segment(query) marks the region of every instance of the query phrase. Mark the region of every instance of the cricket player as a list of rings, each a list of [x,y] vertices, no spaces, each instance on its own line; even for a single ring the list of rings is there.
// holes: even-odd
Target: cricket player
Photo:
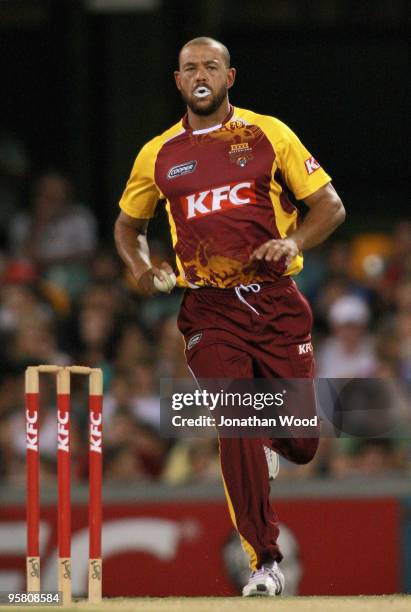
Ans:
[[[177,324],[185,339],[187,363],[196,378],[314,378],[314,362],[311,341],[312,313],[307,301],[299,291],[292,277],[303,267],[303,252],[323,242],[345,219],[345,211],[328,175],[289,127],[276,118],[233,106],[229,102],[228,91],[234,84],[236,74],[226,47],[214,39],[202,37],[190,41],[181,48],[175,81],[187,108],[185,116],[170,128],[144,145],[138,154],[120,202],[120,213],[115,225],[115,238],[118,252],[133,274],[142,292],[147,295],[155,294],[154,279],[164,280],[173,270],[165,261],[160,268],[152,266],[146,236],[147,227],[159,201],[165,200],[176,259],[178,285],[186,288]],[[220,438],[221,468],[230,515],[250,558],[251,577],[243,590],[243,596],[279,596],[284,588],[284,578],[279,566],[282,556],[277,544],[278,520],[269,500],[269,476],[276,476],[279,454],[297,464],[308,463],[314,456],[319,442],[317,437],[296,439]],[[301,223],[294,202],[303,199],[309,210]]]

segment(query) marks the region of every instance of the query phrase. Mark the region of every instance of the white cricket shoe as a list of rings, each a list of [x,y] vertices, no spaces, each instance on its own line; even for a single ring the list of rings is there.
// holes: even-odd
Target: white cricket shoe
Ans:
[[[252,572],[248,582],[244,587],[242,593],[243,597],[251,597],[258,596],[263,597],[278,596],[282,594],[285,582],[283,574],[279,568],[277,562],[263,565],[261,568]]]
[[[277,476],[279,472],[279,455],[273,450],[265,445],[263,445],[266,457],[268,468],[269,476],[269,480],[274,480]]]

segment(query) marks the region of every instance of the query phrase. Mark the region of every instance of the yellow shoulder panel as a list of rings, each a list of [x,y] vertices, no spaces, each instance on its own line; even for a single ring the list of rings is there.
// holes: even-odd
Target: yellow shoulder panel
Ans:
[[[155,165],[158,154],[164,144],[183,130],[182,122],[180,121],[158,136],[146,143],[139,152],[136,158],[129,178],[125,189],[119,203],[120,208],[127,214],[132,217],[137,218],[148,219],[153,217],[158,200],[163,197],[158,187],[155,182]]]
[[[261,115],[245,109],[235,107],[233,118],[238,118],[261,128],[271,143],[276,154],[275,165],[281,172],[284,180],[297,199],[301,200],[310,195],[331,181],[330,177],[321,167],[317,161],[301,142],[295,133],[285,124],[276,118],[269,116]]]

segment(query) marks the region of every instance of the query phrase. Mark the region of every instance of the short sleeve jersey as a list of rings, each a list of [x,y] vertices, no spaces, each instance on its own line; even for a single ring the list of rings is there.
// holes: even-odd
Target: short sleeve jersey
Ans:
[[[131,217],[146,219],[153,217],[158,201],[165,200],[178,271],[178,285],[183,286],[211,286],[225,288],[256,282],[274,281],[284,275],[294,275],[303,268],[303,256],[299,253],[287,268],[284,262],[249,262],[250,254],[259,246],[270,239],[287,237],[298,226],[298,213],[292,199],[302,200],[332,180],[289,127],[274,117],[260,115],[248,110],[232,107],[229,114],[221,125],[202,130],[191,130],[186,116],[178,123],[146,144],[137,156],[128,182],[120,202],[121,209]]]

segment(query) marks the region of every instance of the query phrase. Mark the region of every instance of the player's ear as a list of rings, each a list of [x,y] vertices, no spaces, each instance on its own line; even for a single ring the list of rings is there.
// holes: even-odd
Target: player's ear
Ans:
[[[176,84],[178,90],[181,90],[181,78],[180,71],[176,70],[174,72],[174,76]]]
[[[232,67],[227,69],[227,88],[230,89],[233,85],[235,81],[236,73],[236,69]]]

